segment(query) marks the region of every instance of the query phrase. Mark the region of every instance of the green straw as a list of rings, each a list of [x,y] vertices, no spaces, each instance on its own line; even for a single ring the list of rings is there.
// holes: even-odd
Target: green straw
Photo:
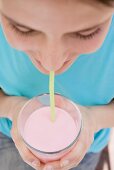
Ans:
[[[56,115],[55,114],[55,104],[54,91],[54,71],[50,71],[50,77],[49,84],[50,98],[50,102],[51,116],[51,121],[54,122],[55,120]]]

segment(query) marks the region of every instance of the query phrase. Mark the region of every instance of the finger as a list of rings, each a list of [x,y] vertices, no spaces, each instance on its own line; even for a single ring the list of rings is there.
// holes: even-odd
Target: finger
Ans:
[[[85,154],[81,154],[82,147],[81,146],[77,148],[77,146],[75,146],[76,148],[72,151],[66,156],[63,157],[65,158],[60,160],[62,161],[56,161],[49,163],[45,165],[43,170],[47,170],[49,169],[52,170],[50,169],[59,170],[64,170],[65,169],[66,170],[71,168],[69,167],[73,167],[78,164]],[[65,164],[64,166],[61,162],[63,162],[64,160]],[[83,144],[82,146],[84,146]],[[78,153],[78,157],[77,155]],[[76,152],[77,151],[77,154]]]
[[[41,108],[43,105],[39,100],[38,101],[36,97],[33,99],[28,100],[22,108],[21,107],[20,113],[18,118],[18,122],[21,118],[22,120],[23,114],[22,114],[24,111],[24,115],[28,115],[27,116],[31,114],[31,110],[32,108],[32,112],[37,109]],[[31,108],[31,109],[30,110],[30,108]]]
[[[43,170],[61,170],[60,161],[55,161],[48,163],[44,166]]]
[[[40,166],[40,162],[38,158],[24,145],[23,146],[21,145],[19,146],[18,144],[17,148],[21,156],[24,161],[25,162],[34,168],[39,168]]]
[[[69,170],[73,168],[76,168],[84,157],[84,156],[83,154],[81,158],[80,156],[78,160],[72,160],[74,161],[70,163],[66,166],[63,166],[61,170]]]
[[[84,150],[82,153],[82,148],[78,149],[78,151],[73,150],[75,151],[70,153],[65,157],[64,158],[63,160],[62,158],[60,165],[61,163],[61,167],[67,167],[73,165],[77,165],[82,159],[86,152]]]
[[[25,162],[34,168],[36,168],[40,167],[40,160],[29,150],[25,144],[21,139],[21,138],[18,137],[20,136],[12,135],[13,136],[12,140],[13,138],[15,146],[16,147],[20,155],[24,161]]]
[[[79,109],[77,105],[70,102],[69,100],[69,103],[67,99],[62,97],[58,95],[55,95],[55,102],[57,107],[62,108],[62,109],[67,111],[72,117],[72,118],[76,120],[79,119],[80,121],[81,124],[81,114]]]
[[[75,110],[75,107],[72,106],[71,103],[66,100],[68,99],[59,95],[55,95],[55,100],[56,106],[57,106],[65,110],[71,111],[70,112]]]
[[[83,135],[81,135],[81,136],[73,149],[66,155],[62,158],[60,162],[62,168],[63,167],[68,167],[68,166],[73,164],[77,165],[82,159],[86,153],[90,145],[90,142],[87,140],[85,140]]]

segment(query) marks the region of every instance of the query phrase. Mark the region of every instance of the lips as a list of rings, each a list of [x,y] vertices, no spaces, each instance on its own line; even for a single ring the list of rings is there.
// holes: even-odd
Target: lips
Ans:
[[[64,72],[70,67],[73,62],[74,61],[70,60],[65,62],[64,63],[61,68],[55,71],[55,74],[59,74]],[[35,59],[34,62],[34,64],[38,70],[42,73],[47,74],[49,74],[49,71],[44,68],[40,61],[39,61]]]

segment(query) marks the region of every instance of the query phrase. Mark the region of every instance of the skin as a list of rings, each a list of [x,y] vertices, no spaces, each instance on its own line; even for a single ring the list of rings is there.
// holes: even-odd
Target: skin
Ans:
[[[104,40],[109,28],[112,14],[114,10],[98,3],[93,2],[92,5],[89,1],[83,0],[64,0],[60,1],[56,0],[49,0],[45,1],[35,0],[27,0],[27,5],[25,0],[12,0],[10,4],[8,0],[0,0],[1,4],[0,6],[1,16],[1,22],[7,39],[11,46],[17,49],[25,52],[29,56],[31,60],[40,71],[46,74],[49,74],[49,71],[54,70],[56,74],[61,73],[70,67],[73,62],[77,59],[80,54],[90,53],[96,51],[100,47]],[[3,15],[4,14],[17,22],[27,26],[33,29],[33,32],[27,36],[23,36],[15,32],[12,28],[12,23],[21,31],[27,32],[31,30],[18,26]],[[77,33],[86,36],[96,31],[100,27],[101,31],[93,37],[95,38],[89,38],[85,40],[80,38],[76,35]],[[87,31],[82,31],[88,28],[90,28],[97,25],[100,25],[95,28]]]
[[[94,1],[82,0],[48,0],[44,1],[36,0],[12,0],[9,4],[9,0],[0,0],[0,9],[1,23],[7,40],[11,46],[17,49],[25,52],[34,64],[41,72],[45,74],[49,74],[49,71],[54,70],[58,74],[62,73],[69,68],[74,61],[78,58],[80,54],[87,54],[95,51],[100,48],[107,34],[110,24],[113,13],[113,8],[102,5]],[[98,107],[94,107],[90,108],[79,106],[82,114],[83,123],[83,128],[77,144],[75,148],[68,154],[60,160],[46,164],[40,163],[39,169],[45,169],[49,166],[59,170],[66,170],[76,166],[82,159],[93,141],[94,133],[100,129],[106,127],[110,127],[114,125],[114,121],[113,114],[114,106],[112,103],[107,106]],[[0,96],[0,100],[3,102],[0,108],[1,113],[7,113],[7,107],[14,106],[8,110],[12,111],[5,117],[9,117],[12,120],[13,124],[11,132],[13,139],[18,150],[24,161],[28,163],[30,166],[35,167],[31,162],[37,158],[27,149],[20,136],[17,127],[17,120],[19,112],[14,113],[17,109],[17,107],[18,100],[21,100],[19,110],[23,103],[25,103],[25,99],[6,96],[2,93]],[[10,20],[9,18],[28,27],[32,28],[33,31],[27,35],[23,35],[14,31],[14,25],[18,30],[26,32],[31,30],[18,25],[15,22]],[[100,29],[99,33],[95,34],[95,36],[91,38],[86,38],[82,39],[79,35],[87,36],[92,33]],[[85,29],[93,27],[94,25],[97,28],[90,29],[85,31]],[[103,115],[106,114],[105,116],[106,120],[102,119]],[[64,161],[67,163],[62,166]],[[110,114],[110,116],[107,116],[107,113]],[[35,170],[38,166],[37,163]],[[98,116],[97,113],[101,113]],[[90,127],[89,125],[93,125]]]

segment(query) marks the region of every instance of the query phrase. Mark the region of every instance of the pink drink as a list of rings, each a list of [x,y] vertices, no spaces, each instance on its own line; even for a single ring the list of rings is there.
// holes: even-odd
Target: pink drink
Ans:
[[[72,143],[72,141],[74,141],[78,132],[77,130],[77,126],[71,116],[65,111],[59,108],[56,108],[56,118],[55,122],[52,122],[50,116],[50,107],[43,107],[45,108],[41,108],[32,113],[31,115],[26,122],[24,130],[24,138],[29,145],[41,151],[48,152],[55,152],[64,149]]]
[[[51,122],[50,111],[50,104],[49,102],[50,98],[49,94],[45,94],[40,96],[35,97],[25,104],[20,113],[18,119],[18,127],[20,134],[26,145],[31,151],[31,152],[39,158],[42,162],[46,163],[50,161],[58,160],[59,159],[69,152],[75,146],[81,130],[82,125],[82,121],[80,112],[76,105],[72,102],[66,98],[58,94],[55,94],[56,117],[55,122]]]

